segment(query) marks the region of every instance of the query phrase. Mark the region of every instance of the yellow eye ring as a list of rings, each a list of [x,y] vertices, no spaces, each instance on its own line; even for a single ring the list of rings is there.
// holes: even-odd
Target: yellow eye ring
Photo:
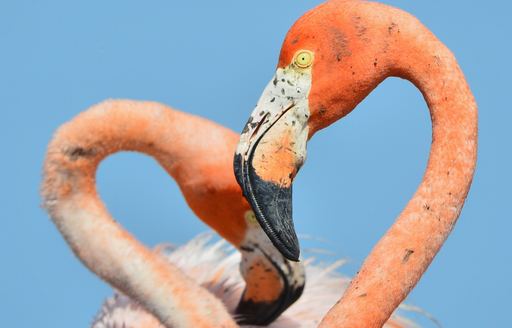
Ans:
[[[297,67],[302,68],[306,68],[310,67],[313,61],[313,52],[312,52],[308,50],[300,50],[295,54],[294,59],[294,63]]]

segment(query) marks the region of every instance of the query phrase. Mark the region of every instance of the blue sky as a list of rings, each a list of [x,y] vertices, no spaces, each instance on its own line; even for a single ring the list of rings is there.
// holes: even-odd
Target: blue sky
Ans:
[[[2,223],[0,231],[0,285],[2,325],[8,327],[86,327],[111,289],[87,270],[75,258],[39,204],[40,173],[46,146],[55,128],[88,107],[109,97],[154,100],[209,118],[239,132],[274,70],[281,43],[288,28],[300,15],[320,1],[182,1],[178,2],[160,1],[93,1],[81,2],[20,0],[0,3],[0,94],[2,121],[0,144],[2,150],[0,198],[2,202]],[[511,136],[510,85],[510,4],[504,1],[389,1],[382,1],[413,13],[454,51],[480,106],[479,160],[473,186],[456,229],[407,301],[432,313],[446,327],[512,326],[509,312],[512,291],[511,218],[512,174]],[[349,258],[349,263],[340,271],[351,276],[412,195],[425,169],[431,134],[427,108],[419,92],[409,82],[390,78],[369,96],[350,116],[314,136],[308,147],[308,159],[294,185],[294,209],[297,231],[326,241],[302,240],[303,247],[322,247],[335,253],[322,259]],[[99,191],[113,214],[124,226],[149,246],[165,241],[182,243],[207,229],[186,206],[176,185],[152,159],[138,154],[121,153],[107,159],[98,171]]]

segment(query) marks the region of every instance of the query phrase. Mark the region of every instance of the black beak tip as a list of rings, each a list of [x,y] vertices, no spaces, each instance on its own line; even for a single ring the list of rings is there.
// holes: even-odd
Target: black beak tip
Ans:
[[[256,302],[242,299],[235,310],[235,317],[238,324],[243,325],[250,325],[267,326],[275,320],[302,295],[304,288],[304,284],[300,284],[300,285],[287,289],[281,294],[279,298],[274,301],[264,302]]]
[[[245,301],[241,300],[237,307],[235,311],[235,316],[236,322],[240,325],[253,325],[264,326],[268,325],[278,317],[274,313],[275,311],[273,303],[261,302],[263,303],[258,303],[251,301]]]
[[[296,235],[292,218],[292,190],[291,186],[287,187],[280,186],[272,182],[264,180],[258,176],[251,164],[244,163],[240,154],[236,154],[234,158],[234,171],[236,179],[242,189],[243,194],[250,204],[260,225],[275,247],[280,251],[283,256],[291,261],[298,262],[300,255],[300,249],[298,239]]]
[[[300,260],[300,251],[298,247],[290,254],[290,256],[286,258],[288,259],[295,262],[299,262]]]
[[[255,213],[256,218],[267,235],[276,248],[281,252],[283,256],[292,261],[299,262],[300,251],[299,242],[295,230],[292,218],[292,186],[285,187],[263,179],[258,176],[251,166],[249,168],[249,178],[245,181],[249,186],[245,193],[249,195],[248,199]]]
[[[285,245],[282,243],[276,243],[273,241],[274,245],[280,252],[284,257],[291,261],[298,262],[299,262],[300,252],[300,250],[298,242],[293,244],[294,245]]]

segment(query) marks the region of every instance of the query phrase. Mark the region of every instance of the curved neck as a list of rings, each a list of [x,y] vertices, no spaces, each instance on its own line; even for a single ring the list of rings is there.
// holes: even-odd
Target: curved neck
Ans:
[[[132,101],[109,101],[93,107],[59,129],[50,144],[44,166],[44,177],[42,189],[44,204],[58,228],[75,253],[85,265],[113,286],[139,302],[156,316],[168,327],[185,327],[236,326],[220,301],[162,258],[146,248],[112,219],[104,205],[98,197],[95,186],[95,174],[97,166],[104,157],[119,150],[136,150],[152,155],[177,181],[193,207],[200,198],[204,188],[221,189],[225,187],[218,184],[233,180],[233,186],[237,187],[231,172],[231,156],[237,137],[235,133],[202,119],[176,111],[158,104]],[[231,180],[210,175],[219,167],[227,168],[218,173],[230,175]],[[201,139],[202,131],[208,131],[207,137]],[[227,154],[226,163],[222,163],[223,154]],[[232,147],[228,152],[222,147]],[[232,241],[237,239],[231,234]]]
[[[237,247],[245,236],[246,224],[243,217],[249,207],[242,197],[232,171],[232,156],[239,136],[232,131],[205,119],[178,111],[157,103],[120,100],[110,100],[93,107],[59,129],[50,147],[50,152],[60,152],[62,156],[56,160],[56,154],[49,154],[46,166],[72,166],[78,176],[88,183],[80,186],[91,192],[96,192],[94,181],[96,168],[103,159],[111,154],[121,151],[137,151],[152,156],[176,181],[188,204],[198,217],[215,230],[224,238]],[[232,219],[233,213],[239,214],[239,220]],[[50,159],[57,161],[51,164]]]
[[[363,321],[365,327],[381,327],[400,303],[417,283],[450,233],[459,215],[469,189],[475,168],[477,148],[477,106],[461,71],[453,55],[439,40],[413,17],[398,10],[382,6],[385,10],[379,12],[379,26],[387,36],[382,43],[387,49],[380,56],[386,56],[383,71],[385,76],[398,76],[409,80],[420,89],[428,105],[432,120],[432,144],[426,172],[418,189],[396,221],[373,249],[339,303],[333,307],[322,322],[324,326],[358,327]]]

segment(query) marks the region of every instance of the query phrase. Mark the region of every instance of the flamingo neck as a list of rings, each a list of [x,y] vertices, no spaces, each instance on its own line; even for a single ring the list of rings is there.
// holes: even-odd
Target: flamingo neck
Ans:
[[[415,19],[402,13],[385,18],[390,37],[385,41],[387,56],[386,76],[398,76],[409,80],[420,89],[428,105],[432,120],[432,144],[427,167],[422,181],[414,196],[392,226],[373,249],[339,303],[332,308],[322,322],[322,326],[359,327],[363,322],[365,327],[381,327],[400,303],[417,283],[448,236],[457,220],[471,184],[476,162],[477,144],[477,107],[472,94],[453,55],[437,38]]]
[[[59,129],[49,146],[44,168],[44,179],[42,189],[44,204],[58,228],[75,253],[86,266],[110,284],[132,298],[139,301],[144,307],[156,315],[166,327],[208,327],[212,326],[229,327],[236,326],[220,301],[162,258],[145,247],[113,220],[97,194],[95,186],[95,173],[97,166],[104,157],[119,150],[137,150],[153,155],[166,170],[175,177],[186,195],[189,185],[206,182],[197,180],[214,166],[206,160],[196,161],[190,156],[197,156],[196,152],[207,151],[202,149],[200,134],[194,134],[197,128],[211,128],[207,143],[233,140],[233,150],[237,135],[198,118],[178,112],[164,106],[153,103],[122,101],[109,101],[96,106]],[[190,166],[181,165],[182,159],[186,159]]]

